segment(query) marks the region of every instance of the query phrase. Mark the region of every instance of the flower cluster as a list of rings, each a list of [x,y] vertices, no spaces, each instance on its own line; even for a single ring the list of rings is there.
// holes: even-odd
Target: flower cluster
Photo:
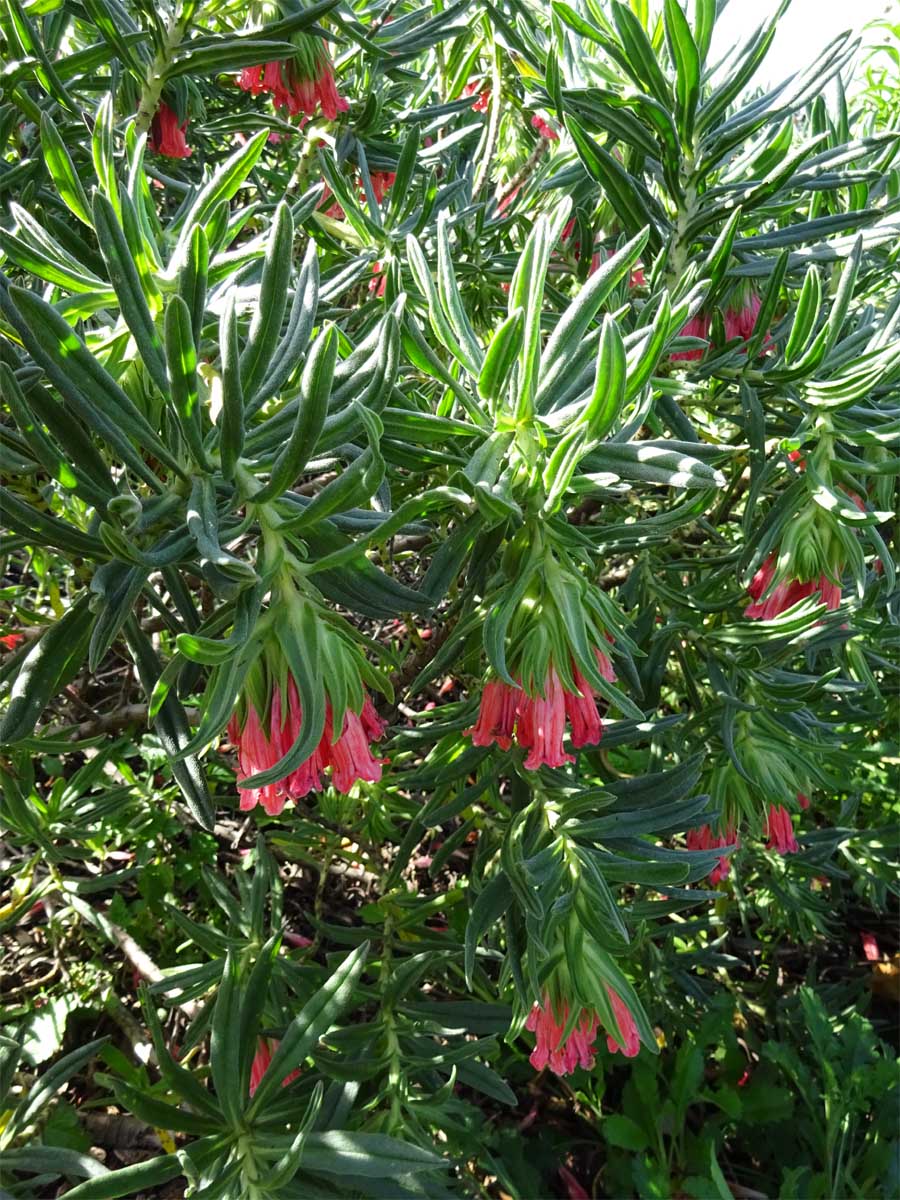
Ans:
[[[803,581],[792,578],[783,578],[773,587],[777,566],[777,555],[771,554],[755,574],[749,586],[748,590],[754,602],[744,610],[744,615],[751,619],[772,620],[786,610],[806,598],[818,593],[829,611],[834,611],[841,605],[841,580],[832,580],[823,574],[819,578]]]
[[[760,298],[751,290],[737,307],[729,305],[724,314],[724,328],[726,341],[738,339],[748,342],[753,333],[761,307]],[[682,336],[709,340],[712,321],[710,314],[698,313],[688,320],[680,332]],[[706,351],[699,348],[673,353],[670,357],[672,361],[699,361]],[[765,339],[766,344],[770,341],[768,333]]]
[[[579,1018],[568,1037],[563,1037],[571,1014],[570,1005],[564,1000],[555,1005],[549,994],[545,992],[541,1004],[535,1003],[526,1020],[526,1028],[535,1034],[536,1046],[530,1057],[530,1062],[537,1071],[547,1066],[557,1075],[562,1076],[573,1073],[577,1067],[592,1069],[595,1059],[594,1045],[600,1024],[598,1014],[592,1009],[582,1008]],[[627,1006],[613,989],[607,985],[606,989],[616,1019],[617,1029],[607,1033],[607,1046],[611,1053],[621,1052],[625,1057],[634,1057],[639,1053],[640,1043],[635,1021]]]
[[[340,112],[348,111],[348,102],[338,93],[333,68],[324,45],[317,39],[304,37],[297,41],[298,51],[291,59],[273,61],[262,65],[244,68],[237,79],[239,87],[253,95],[271,93],[275,109],[284,111],[292,117],[302,113],[309,117],[315,116],[318,106],[327,120],[335,120]]]
[[[764,831],[767,838],[767,848],[783,855],[799,852],[799,847],[794,832],[790,814],[784,806],[770,805]]]
[[[688,832],[686,842],[688,851],[702,851],[714,849],[740,848],[740,839],[733,824],[726,828],[724,835],[714,835],[709,825],[704,825]],[[710,886],[715,886],[730,874],[730,859],[726,854],[719,858],[718,863],[711,871],[708,877]]]
[[[602,724],[594,693],[577,666],[572,663],[572,674],[577,691],[565,689],[556,670],[551,665],[541,694],[531,695],[521,687],[515,687],[498,680],[489,681],[483,689],[477,723],[465,733],[472,736],[473,745],[485,747],[496,744],[506,751],[514,741],[529,752],[524,763],[525,769],[536,770],[542,765],[558,767],[576,760],[564,751],[563,742],[567,718],[571,728],[571,740],[575,748],[598,744],[602,734]],[[609,657],[597,648],[595,652],[600,673],[611,683],[616,679]]]
[[[370,743],[381,738],[385,725],[376,712],[370,698],[366,694],[361,712],[345,711],[340,736],[332,738],[333,716],[330,703],[326,704],[325,726],[316,750],[285,778],[259,788],[241,789],[240,809],[246,811],[260,803],[269,815],[280,815],[287,800],[301,798],[310,792],[323,790],[323,773],[330,767],[332,771],[331,782],[338,791],[347,793],[356,781],[378,782],[381,778],[383,761],[373,756]],[[277,685],[271,694],[268,732],[252,701],[247,702],[243,722],[235,712],[228,726],[229,737],[238,750],[238,780],[242,781],[275,765],[299,738],[303,720],[302,709],[294,680],[289,675],[285,694]]]
[[[491,88],[484,88],[481,81],[476,80],[468,82],[463,90],[463,95],[467,97],[472,96],[477,94],[477,98],[472,105],[472,110],[478,112],[486,112],[489,106],[491,94]]]

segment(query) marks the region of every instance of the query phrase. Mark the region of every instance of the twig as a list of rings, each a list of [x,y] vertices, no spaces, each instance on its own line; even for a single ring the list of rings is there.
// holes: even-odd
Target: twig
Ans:
[[[145,979],[152,983],[157,984],[165,981],[165,976],[155,963],[129,934],[114,923],[106,919],[103,924],[137,972]],[[203,1006],[198,1002],[190,1000],[176,1002],[176,1006],[192,1021],[200,1012]],[[167,996],[173,988],[165,992]]]
[[[148,704],[132,704],[126,705],[112,713],[93,718],[74,727],[67,725],[52,726],[39,730],[37,736],[50,737],[68,733],[72,741],[89,738],[101,733],[114,732],[135,724],[146,724],[148,716]],[[185,710],[189,724],[199,723],[199,710],[189,707]]]

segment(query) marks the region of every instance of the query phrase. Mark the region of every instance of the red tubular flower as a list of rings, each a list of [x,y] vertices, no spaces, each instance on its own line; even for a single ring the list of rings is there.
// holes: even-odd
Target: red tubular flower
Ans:
[[[381,262],[377,261],[372,264],[373,277],[368,284],[368,291],[375,294],[379,298],[384,296],[386,285],[386,274],[383,273]]]
[[[14,632],[0,637],[0,643],[8,649],[13,650],[24,639],[24,634]]]
[[[640,1047],[640,1041],[635,1021],[630,1011],[625,1003],[612,988],[607,985],[607,992],[612,1005],[618,1028],[616,1032],[619,1037],[607,1032],[607,1046],[611,1053],[621,1052],[626,1058],[634,1057],[638,1054]]]
[[[491,91],[490,87],[478,92],[482,85],[480,81],[471,81],[463,88],[463,96],[472,96],[479,92],[477,100],[472,105],[472,111],[482,112],[486,112],[489,106]]]
[[[249,1094],[252,1098],[272,1060],[273,1054],[280,1044],[277,1040],[260,1039],[251,1066],[249,1089]],[[301,1071],[297,1068],[289,1073],[283,1080],[281,1086],[286,1087],[296,1079],[300,1077]]]
[[[175,113],[165,102],[161,102],[152,120],[148,141],[152,150],[164,156],[175,158],[187,158],[193,153],[186,141],[185,134],[188,123],[186,119],[180,126]]]
[[[880,960],[881,954],[878,942],[876,938],[872,933],[865,931],[860,931],[860,937],[864,955],[867,961],[876,962]]]
[[[595,1041],[600,1025],[598,1016],[593,1009],[582,1009],[578,1021],[569,1036],[563,1042],[563,1035],[571,1013],[568,1003],[562,1000],[557,1008],[546,991],[541,1004],[535,1003],[526,1021],[526,1028],[536,1035],[536,1046],[530,1057],[530,1062],[537,1071],[547,1066],[558,1076],[570,1075],[579,1066],[589,1070],[593,1067],[595,1059]],[[629,1008],[608,984],[606,989],[615,1015],[617,1027],[613,1033],[607,1032],[607,1046],[611,1053],[621,1052],[625,1057],[634,1057],[639,1052],[640,1044],[636,1025]]]
[[[565,693],[557,673],[551,668],[545,683],[543,696],[530,697],[523,692],[518,704],[517,739],[520,746],[529,750],[524,765],[528,770],[536,770],[542,765],[558,767],[575,761],[574,757],[566,753],[563,748],[566,714]]]
[[[810,807],[810,800],[808,796],[801,792],[797,792],[797,800],[801,809],[805,810]]]
[[[794,579],[784,579],[768,592],[776,571],[777,555],[771,554],[756,573],[747,590],[755,602],[744,609],[744,615],[751,619],[771,620],[800,601],[818,592],[829,611],[835,611],[841,604],[841,586],[823,575],[817,579],[804,582]]]
[[[323,788],[322,776],[327,767],[332,767],[332,784],[338,791],[347,792],[357,780],[376,782],[381,778],[383,761],[372,756],[370,743],[382,737],[385,724],[377,715],[370,698],[366,695],[361,714],[346,710],[340,735],[333,741],[331,736],[333,716],[330,703],[326,703],[325,726],[318,746],[310,756],[283,779],[259,788],[240,789],[240,807],[242,811],[252,810],[260,802],[269,815],[280,815],[288,799],[296,799]],[[276,687],[272,696],[268,735],[264,730],[253,703],[248,701],[243,727],[235,713],[229,722],[228,735],[238,752],[238,778],[239,782],[276,764],[290,749],[298,737],[302,724],[302,710],[294,679],[289,676],[286,712],[282,692]]]
[[[500,681],[493,680],[484,685],[476,725],[465,732],[472,736],[473,745],[484,747],[497,743],[504,751],[511,747],[517,716],[517,706],[520,689],[514,688]]]
[[[695,314],[684,326],[680,332],[680,336],[708,339],[710,330],[710,320],[708,316],[701,314]],[[671,361],[696,361],[702,358],[705,351],[701,349],[683,350],[670,355]]]
[[[388,190],[393,186],[397,175],[393,172],[385,171],[373,171],[370,176],[373,192],[378,203],[382,203]]]
[[[514,736],[520,746],[529,751],[524,763],[525,769],[536,770],[542,765],[558,767],[576,760],[563,749],[566,719],[570,722],[572,743],[575,748],[598,744],[602,734],[602,724],[593,690],[578,668],[573,663],[573,676],[578,690],[574,693],[565,689],[555,669],[550,667],[542,695],[530,696],[521,687],[513,687],[500,681],[490,681],[484,686],[476,725],[465,731],[476,746],[489,746],[495,743],[505,750],[510,748]],[[616,678],[611,662],[603,651],[594,649],[600,674],[611,683]]]
[[[728,308],[724,315],[724,324],[726,340],[737,338],[747,341],[752,335],[761,306],[760,298],[752,292],[740,309]]]
[[[767,849],[774,850],[783,855],[799,852],[799,846],[795,837],[790,815],[785,807],[770,805],[765,828],[765,835],[768,839],[767,844]]]
[[[548,141],[559,141],[558,133],[545,121],[537,113],[531,117],[531,126],[536,129],[541,137]]]
[[[707,824],[688,832],[686,841],[688,851],[719,849],[733,846],[740,847],[740,840],[733,826],[729,825],[725,831],[725,835],[714,836],[711,829]],[[709,885],[715,886],[730,874],[730,860],[728,856],[721,856],[717,864],[711,871],[708,877]]]

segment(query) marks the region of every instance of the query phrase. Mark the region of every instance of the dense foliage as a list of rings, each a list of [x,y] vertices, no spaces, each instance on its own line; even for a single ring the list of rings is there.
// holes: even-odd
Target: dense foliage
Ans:
[[[3,1196],[251,1198],[505,1196],[877,1197],[898,1195],[896,763],[898,613],[893,523],[900,389],[900,89],[846,34],[786,82],[763,92],[753,84],[787,4],[747,42],[713,57],[717,1],[338,0],[152,5],[143,0],[7,0],[0,16],[0,362],[3,549],[0,756],[5,971],[0,1052]]]

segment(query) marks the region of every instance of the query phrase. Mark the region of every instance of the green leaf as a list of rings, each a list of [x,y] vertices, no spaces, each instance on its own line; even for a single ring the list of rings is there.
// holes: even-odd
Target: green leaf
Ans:
[[[194,226],[206,224],[219,204],[233,198],[256,164],[268,136],[268,129],[262,129],[251,138],[217,168],[208,182],[199,192],[183,214],[181,224],[182,231],[170,264],[170,270],[178,270],[188,252]]]
[[[192,42],[184,43],[165,69],[165,79],[172,79],[183,75],[200,76],[208,74],[217,75],[277,60],[290,59],[297,50],[291,42],[269,40],[257,35],[252,38],[224,36],[197,46]]]
[[[237,463],[243,450],[244,436],[244,402],[241,382],[237,327],[234,297],[232,293],[226,302],[219,328],[222,390],[222,407],[218,425],[219,431],[219,450],[222,475],[227,480],[233,480]]]
[[[658,250],[661,243],[653,217],[639,188],[633,179],[611,154],[595,142],[577,120],[567,115],[566,124],[577,151],[588,172],[600,185],[626,231],[632,236],[649,226],[648,237],[653,251]]]
[[[239,1125],[246,1103],[247,1092],[242,1086],[241,1056],[243,1051],[242,1040],[239,1035],[240,981],[239,965],[230,952],[226,956],[212,1017],[210,1048],[210,1065],[216,1093],[227,1120],[235,1127]],[[255,1050],[255,1030],[252,1042]]]
[[[134,1197],[149,1188],[154,1188],[183,1174],[179,1158],[174,1153],[154,1158],[86,1181],[67,1192],[71,1200],[119,1200],[124,1197]]]
[[[441,1157],[395,1138],[380,1134],[331,1130],[323,1133],[311,1133],[307,1136],[302,1162],[303,1170],[336,1176],[355,1176],[374,1179],[399,1178],[426,1171],[446,1170],[447,1165]]]
[[[602,1134],[610,1145],[634,1152],[639,1152],[648,1148],[649,1142],[646,1134],[632,1118],[624,1114],[614,1113],[606,1117],[600,1126]]]
[[[664,13],[665,32],[670,55],[676,69],[676,117],[683,144],[688,149],[693,149],[693,137],[694,119],[700,92],[700,55],[682,6],[677,0],[665,0]]]
[[[88,227],[92,226],[90,205],[81,182],[63,141],[56,126],[46,112],[42,112],[40,135],[44,159],[59,196],[74,215]]]
[[[199,550],[202,562],[212,564],[230,578],[238,582],[255,582],[257,577],[253,566],[222,549],[219,543],[219,520],[217,511],[215,487],[211,475],[199,475],[194,477],[186,520],[187,527]]]
[[[466,927],[465,938],[465,971],[466,985],[471,991],[477,945],[488,929],[502,917],[513,900],[512,888],[504,872],[498,871],[479,893],[472,907]]]
[[[128,439],[133,438],[142,448],[181,475],[181,468],[169,450],[124,392],[94,357],[72,327],[48,304],[32,292],[11,285],[8,290],[0,287],[0,306],[15,326],[29,352],[44,369],[59,391],[120,455],[125,463],[156,491],[162,486]]]
[[[717,1195],[720,1200],[734,1200],[733,1194],[721,1170],[717,1161],[715,1145],[715,1141],[710,1141],[710,1174],[716,1188]]]
[[[658,63],[656,55],[643,27],[634,12],[619,0],[612,0],[612,15],[630,70],[631,77],[639,89],[647,91],[665,108],[671,108],[672,102],[671,91]]]
[[[203,444],[202,415],[197,368],[197,355],[192,328],[192,313],[182,297],[177,294],[170,297],[165,314],[165,343],[168,381],[167,388],[182,433],[196,465],[202,471],[211,470]]]
[[[80,666],[87,650],[88,640],[94,617],[88,605],[88,595],[84,592],[62,617],[54,622],[34,645],[20,664],[0,726],[0,745],[13,743],[31,735],[38,719],[56,692],[70,680]]]
[[[241,356],[241,384],[245,395],[252,397],[269,369],[270,362],[280,337],[292,262],[292,249],[294,234],[293,221],[289,205],[283,200],[276,212],[268,240],[259,293],[245,349]]]
[[[584,427],[590,442],[600,442],[614,424],[625,401],[626,367],[625,347],[617,324],[613,318],[606,315],[601,330],[594,387],[591,397],[579,421]]]
[[[324,426],[331,394],[337,355],[337,334],[334,326],[328,325],[322,331],[312,348],[303,371],[294,424],[289,438],[273,464],[269,483],[254,498],[254,503],[265,503],[281,495],[300,475],[315,450]],[[324,511],[325,502],[321,500],[319,511]],[[307,520],[316,519],[307,517],[309,508],[302,515]],[[327,487],[315,499],[320,500]],[[313,509],[316,500],[308,507]]]
[[[132,334],[140,357],[152,379],[164,394],[169,390],[161,340],[153,322],[137,268],[113,205],[101,191],[94,194],[93,209],[93,222],[101,252],[118,299],[122,315]],[[124,193],[119,201],[122,210],[132,202]]]

